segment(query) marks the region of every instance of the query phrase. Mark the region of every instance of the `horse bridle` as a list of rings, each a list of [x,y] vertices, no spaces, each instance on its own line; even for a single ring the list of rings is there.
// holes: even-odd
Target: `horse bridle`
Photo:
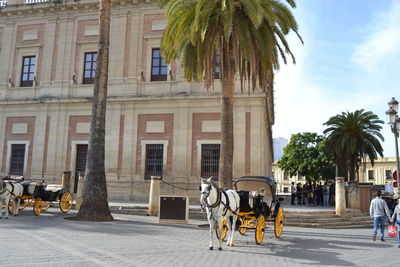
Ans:
[[[221,202],[221,190],[220,190],[217,188],[216,187],[217,193],[217,199],[215,203],[209,205],[207,199],[209,196],[212,189],[212,184],[210,184],[210,190],[207,192],[202,192],[203,198],[204,201],[208,209],[209,208],[214,208],[218,206]]]

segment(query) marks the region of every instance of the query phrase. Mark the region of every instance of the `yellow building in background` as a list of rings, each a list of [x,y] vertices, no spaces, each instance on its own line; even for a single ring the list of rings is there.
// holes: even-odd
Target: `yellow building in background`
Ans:
[[[370,161],[367,162],[365,166],[361,166],[359,171],[360,177],[360,183],[370,183],[378,185],[392,184],[394,180],[393,181],[392,175],[396,169],[396,157],[384,157],[376,159],[374,166],[371,165]],[[275,161],[272,168],[273,176],[277,182],[277,191],[283,193],[290,193],[290,188],[291,182],[305,184],[305,177],[299,175],[291,177],[277,166],[277,161]]]

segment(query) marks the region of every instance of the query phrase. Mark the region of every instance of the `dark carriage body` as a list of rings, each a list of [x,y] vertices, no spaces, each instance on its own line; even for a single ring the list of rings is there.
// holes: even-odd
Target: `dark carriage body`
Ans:
[[[33,197],[35,198],[39,198],[43,201],[47,201],[51,202],[55,201],[59,201],[60,198],[65,191],[61,186],[56,186],[58,187],[51,185],[40,184],[36,185]]]
[[[24,190],[21,202],[22,209],[28,206],[33,206],[35,215],[39,215],[43,211],[47,210],[51,205],[52,202],[59,202],[60,210],[64,213],[68,212],[72,206],[72,196],[70,192],[65,188],[61,185],[49,184],[43,182],[27,181],[22,182]]]
[[[268,221],[274,223],[274,232],[276,237],[280,238],[283,230],[284,212],[280,204],[280,199],[276,199],[276,182],[273,178],[265,176],[245,176],[235,180],[234,187],[237,191],[240,197],[240,209],[238,213],[238,224],[237,226],[240,234],[245,235],[248,230],[255,230],[255,239],[257,244],[261,244],[264,235],[266,223]]]
[[[273,178],[265,176],[245,176],[236,180],[234,184],[235,189],[237,190],[241,198],[240,208],[241,206],[241,212],[248,212],[253,211],[257,217],[262,214],[266,217],[270,216],[272,211],[277,211],[272,214],[272,218],[275,218],[277,214],[276,213],[280,206],[280,202],[276,198],[276,182]]]

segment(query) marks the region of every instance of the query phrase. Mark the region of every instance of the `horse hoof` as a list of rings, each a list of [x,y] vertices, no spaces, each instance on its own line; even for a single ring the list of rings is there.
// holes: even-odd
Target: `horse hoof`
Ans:
[[[221,251],[222,251],[222,247],[219,247],[218,250]]]
[[[209,247],[209,250],[213,250],[213,247]]]

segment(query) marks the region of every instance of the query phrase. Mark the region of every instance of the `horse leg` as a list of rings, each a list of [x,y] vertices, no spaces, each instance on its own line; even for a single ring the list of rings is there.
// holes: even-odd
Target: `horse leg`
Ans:
[[[15,205],[14,214],[12,215],[17,216],[18,216],[19,209],[20,205],[21,198],[19,197],[15,199]]]
[[[218,221],[217,227],[218,235],[216,233],[216,236],[218,240],[219,245],[218,250],[222,251],[222,226],[223,228],[222,221],[222,217],[220,217],[219,216]]]
[[[5,201],[5,212],[6,216],[5,214],[5,219],[9,219],[8,218],[9,213],[8,208],[10,200],[10,197],[7,197]]]
[[[213,250],[213,236],[215,232],[215,222],[211,217],[211,215],[209,215],[209,219],[210,233],[210,240],[209,249],[212,250]]]
[[[232,227],[231,220],[231,216],[226,216],[227,226],[228,230],[227,231],[227,246],[231,246],[231,235]]]
[[[231,246],[235,245],[233,244],[235,229],[236,227],[237,215],[230,216],[232,217],[231,233],[230,242],[231,242],[230,245]]]
[[[3,217],[3,209],[4,199],[1,199],[0,206],[0,219],[4,218]]]

